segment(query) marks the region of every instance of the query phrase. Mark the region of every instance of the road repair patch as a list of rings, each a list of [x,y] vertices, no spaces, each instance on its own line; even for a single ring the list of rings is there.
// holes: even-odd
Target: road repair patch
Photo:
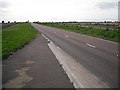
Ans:
[[[25,73],[31,68],[30,67],[26,67],[22,68],[19,70],[14,71],[18,73],[18,76],[14,79],[10,80],[4,85],[2,86],[5,88],[20,88],[24,87],[26,83],[32,80],[32,77],[29,76]]]
[[[27,60],[26,63],[27,64],[33,64],[35,62],[31,60]]]

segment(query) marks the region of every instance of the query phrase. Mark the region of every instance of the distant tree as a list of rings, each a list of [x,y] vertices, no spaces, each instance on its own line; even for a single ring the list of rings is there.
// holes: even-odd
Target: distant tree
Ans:
[[[1,22],[4,23],[4,21]]]
[[[16,23],[16,21],[13,22]]]
[[[10,23],[10,21],[7,22]]]
[[[25,23],[29,23],[29,20],[25,22]]]

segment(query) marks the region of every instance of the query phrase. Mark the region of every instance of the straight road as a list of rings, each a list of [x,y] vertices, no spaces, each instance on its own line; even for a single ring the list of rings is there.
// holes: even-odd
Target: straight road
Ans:
[[[9,57],[8,58],[7,60],[3,60],[2,65],[2,87],[5,88],[41,88],[72,88],[69,90],[75,90],[73,84],[72,84],[67,76],[51,51],[48,46],[48,41],[41,36],[43,35],[41,35],[39,36],[33,40],[28,44],[23,47],[23,48],[19,50]]]
[[[48,38],[56,45],[59,47],[71,56],[80,64],[85,68],[88,70],[98,78],[105,83],[110,87],[113,88],[117,88],[118,86],[118,44],[110,41],[104,40],[97,38],[89,36],[76,33],[54,28],[41,25],[36,24],[32,24],[32,25]]]

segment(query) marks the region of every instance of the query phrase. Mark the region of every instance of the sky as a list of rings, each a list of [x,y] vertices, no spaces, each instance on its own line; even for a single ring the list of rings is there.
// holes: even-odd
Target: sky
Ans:
[[[78,22],[87,21],[114,21],[118,20],[118,3],[120,0],[0,0],[0,20],[9,21],[26,21],[28,20],[32,22],[34,21],[47,22],[54,22],[71,21],[80,21]]]

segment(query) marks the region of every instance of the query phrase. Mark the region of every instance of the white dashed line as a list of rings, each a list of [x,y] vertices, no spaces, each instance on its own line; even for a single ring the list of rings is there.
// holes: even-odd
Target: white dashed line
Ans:
[[[41,35],[49,42],[51,42],[51,40],[50,40],[43,34]]]
[[[42,35],[46,40],[47,38],[43,33]]]
[[[43,33],[42,36],[44,37]]]
[[[70,80],[70,82],[72,82],[75,88],[109,88],[109,86],[105,83],[103,82],[99,79],[93,74],[88,70],[83,67],[80,63],[76,62],[77,61],[68,54],[61,49],[58,49],[58,46],[54,46],[53,44],[48,43],[48,45],[51,50],[55,56],[58,61],[61,66],[62,64],[62,67],[65,72]]]
[[[51,40],[50,43],[53,43]]]
[[[118,53],[117,56],[119,56]]]
[[[95,46],[90,44],[86,44],[86,45],[91,47],[94,48],[95,48]]]
[[[61,48],[57,46],[58,49],[62,49]]]
[[[70,37],[66,35],[65,35],[65,37]]]
[[[48,38],[46,39],[49,41],[50,41]]]

